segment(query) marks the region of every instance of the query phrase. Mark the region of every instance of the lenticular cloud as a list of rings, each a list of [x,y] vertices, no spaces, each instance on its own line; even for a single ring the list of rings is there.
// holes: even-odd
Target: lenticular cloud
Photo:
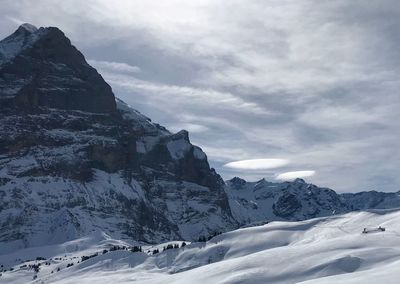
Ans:
[[[298,178],[307,177],[315,175],[315,171],[311,170],[306,170],[308,171],[299,171],[287,172],[279,174],[276,178],[279,180],[292,180]]]
[[[248,160],[243,160],[231,162],[224,165],[224,167],[231,168],[231,169],[250,170],[262,170],[278,168],[286,165],[289,164],[289,160],[283,159],[252,159]]]

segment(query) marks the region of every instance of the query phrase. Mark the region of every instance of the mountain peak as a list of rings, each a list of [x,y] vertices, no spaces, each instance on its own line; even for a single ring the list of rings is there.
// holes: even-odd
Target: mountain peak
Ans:
[[[0,41],[0,89],[0,99],[4,99],[2,105],[27,109],[33,109],[39,107],[47,107],[68,110],[79,110],[97,113],[114,113],[116,109],[115,98],[111,88],[96,70],[87,63],[83,55],[71,42],[61,30],[55,27],[38,28],[27,23],[20,26],[13,34]]]
[[[40,32],[35,26],[26,23],[19,26],[17,30],[13,33],[7,37],[0,41],[0,66],[13,60],[15,57],[26,49],[30,47],[39,39],[42,33],[43,35],[44,29],[39,29],[43,32]]]
[[[29,23],[25,23],[21,25],[20,25],[17,31],[19,30],[23,30],[29,32],[29,33],[33,33],[39,30],[38,29],[36,26],[35,26]]]
[[[227,181],[227,183],[229,186],[229,187],[237,190],[242,188],[246,183],[247,182],[243,179],[236,176],[231,179]]]
[[[295,183],[299,183],[303,184],[306,183],[304,179],[300,178],[296,178],[293,182]]]

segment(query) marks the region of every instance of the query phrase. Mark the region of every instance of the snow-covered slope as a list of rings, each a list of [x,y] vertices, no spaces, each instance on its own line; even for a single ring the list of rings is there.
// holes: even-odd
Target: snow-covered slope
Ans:
[[[367,212],[355,212],[344,215],[326,217],[297,222],[273,222],[266,225],[241,229],[219,235],[207,242],[201,243],[196,242],[180,248],[162,251],[163,244],[153,247],[143,246],[143,253],[120,250],[103,253],[104,249],[109,250],[112,245],[125,246],[138,245],[111,239],[105,234],[96,232],[89,236],[62,244],[16,251],[10,254],[0,255],[0,262],[7,270],[0,278],[0,283],[27,283],[37,275],[36,283],[88,283],[286,283],[383,283],[390,284],[398,283],[400,258],[400,211],[379,210]],[[39,273],[27,269],[24,264],[42,263]],[[366,234],[362,233],[364,227],[372,229],[383,226],[385,231],[378,230]],[[82,255],[93,255],[98,252],[98,255],[82,262]],[[42,256],[45,260],[25,262]],[[160,248],[160,253],[152,255],[154,248]],[[174,242],[180,246],[182,242]]]

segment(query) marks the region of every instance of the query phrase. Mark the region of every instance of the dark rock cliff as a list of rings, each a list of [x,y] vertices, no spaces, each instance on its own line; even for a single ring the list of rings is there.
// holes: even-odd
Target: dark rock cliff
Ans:
[[[79,110],[100,113],[108,113],[116,111],[115,99],[110,86],[106,83],[98,72],[86,62],[84,57],[71,43],[61,30],[54,27],[36,29],[21,25],[16,32],[0,42],[0,54],[3,54],[0,67],[0,99],[4,100],[2,104],[13,104],[18,107],[26,109],[31,109],[41,106],[70,110]],[[19,47],[18,53],[14,54]]]

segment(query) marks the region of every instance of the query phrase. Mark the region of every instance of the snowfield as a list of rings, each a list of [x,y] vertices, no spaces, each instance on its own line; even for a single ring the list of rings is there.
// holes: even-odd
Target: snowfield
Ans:
[[[126,250],[109,251],[111,246],[129,247],[137,244],[112,239],[102,232],[95,232],[87,237],[57,245],[24,249],[8,254],[0,254],[0,263],[7,271],[2,273],[0,283],[163,283],[315,283],[397,283],[400,276],[400,210],[375,210],[366,212],[354,212],[339,216],[326,217],[297,222],[272,222],[266,225],[241,229],[219,235],[206,242],[189,243],[184,247],[162,251],[164,244],[153,246],[142,245],[143,252],[133,252]],[[38,274],[24,265],[43,263]],[[386,231],[376,231],[362,235],[363,228],[373,229],[383,226]],[[99,254],[83,262],[80,257],[96,254]],[[154,248],[159,248],[160,253],[152,255]],[[38,256],[47,260],[35,260]],[[170,242],[181,246],[181,242]],[[108,251],[103,254],[104,248]]]

